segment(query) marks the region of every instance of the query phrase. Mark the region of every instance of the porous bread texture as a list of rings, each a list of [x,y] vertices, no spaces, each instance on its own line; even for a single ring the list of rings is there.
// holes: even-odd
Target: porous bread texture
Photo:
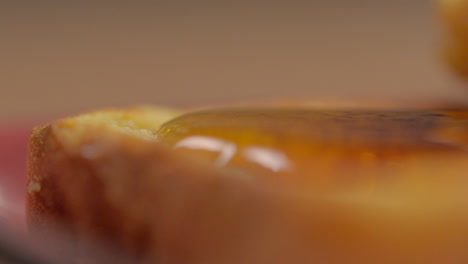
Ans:
[[[169,108],[145,106],[141,107],[126,109],[115,109],[103,110],[68,118],[58,121],[55,125],[61,128],[63,132],[67,130],[73,134],[73,137],[79,138],[80,134],[87,130],[91,126],[105,126],[110,129],[126,133],[131,134],[148,139],[154,138],[156,132],[163,123],[181,114],[181,111],[177,111]]]
[[[78,147],[86,134],[93,129],[104,129],[111,133],[121,133],[138,137],[142,139],[153,141],[156,137],[156,132],[162,124],[181,114],[182,111],[161,107],[143,106],[125,109],[108,109],[96,111],[62,119],[42,127],[35,128],[31,136],[30,151],[30,164],[34,162],[40,154],[46,139],[50,135],[44,131],[47,131],[54,135],[60,142],[62,147],[71,152],[75,151],[79,149],[83,155],[88,156],[96,155],[91,148],[84,146]],[[30,170],[28,177],[28,192],[33,193],[41,190],[40,182],[36,180],[38,176]]]

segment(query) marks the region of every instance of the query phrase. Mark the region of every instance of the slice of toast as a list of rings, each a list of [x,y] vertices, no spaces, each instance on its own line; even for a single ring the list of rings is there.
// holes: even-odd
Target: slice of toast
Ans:
[[[106,110],[60,120],[35,130],[31,139],[28,178],[28,196],[27,215],[32,234],[45,241],[49,232],[62,232],[71,249],[56,254],[65,254],[70,263],[104,263],[99,254],[104,249],[97,244],[150,263],[392,263],[468,263],[468,198],[466,194],[468,169],[466,113],[457,111],[457,126],[445,127],[443,121],[436,128],[466,151],[457,150],[456,155],[422,155],[386,176],[397,180],[377,190],[373,195],[353,190],[315,194],[316,193],[267,188],[254,180],[256,175],[218,167],[203,159],[175,151],[158,141],[156,132],[162,123],[180,115],[178,111],[150,107],[125,110]],[[389,174],[384,169],[373,173]]]

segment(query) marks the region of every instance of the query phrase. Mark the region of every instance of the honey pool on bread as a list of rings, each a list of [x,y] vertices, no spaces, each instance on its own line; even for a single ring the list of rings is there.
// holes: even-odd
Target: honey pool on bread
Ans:
[[[340,110],[282,109],[264,109],[231,109],[207,111],[189,114],[175,119],[163,125],[156,134],[159,140],[179,151],[210,160],[216,166],[229,168],[247,174],[258,175],[257,179],[264,184],[270,184],[278,186],[302,186],[310,190],[320,191],[355,188],[374,192],[383,183],[393,180],[392,174],[399,174],[399,169],[417,166],[417,161],[429,157],[435,157],[443,159],[467,156],[468,150],[468,115],[462,111],[388,111]]]

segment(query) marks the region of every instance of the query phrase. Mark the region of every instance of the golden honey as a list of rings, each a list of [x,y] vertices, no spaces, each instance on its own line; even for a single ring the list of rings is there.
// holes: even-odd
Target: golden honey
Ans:
[[[465,111],[386,111],[286,109],[228,109],[193,113],[178,118],[163,125],[157,135],[161,141],[180,151],[194,154],[193,156],[202,157],[220,167],[241,171],[255,176],[255,180],[278,186],[303,186],[319,190],[356,187],[373,191],[379,187],[379,183],[391,180],[392,171],[409,166],[416,160],[424,156],[441,157],[448,157],[456,155],[466,155],[468,139],[468,119]]]

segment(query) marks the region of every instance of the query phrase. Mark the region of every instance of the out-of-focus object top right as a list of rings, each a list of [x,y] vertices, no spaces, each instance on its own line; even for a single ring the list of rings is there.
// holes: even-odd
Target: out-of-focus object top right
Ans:
[[[447,39],[444,46],[445,50],[444,54],[451,67],[454,69],[464,77],[468,79],[468,0],[439,0],[440,8],[447,33]]]

